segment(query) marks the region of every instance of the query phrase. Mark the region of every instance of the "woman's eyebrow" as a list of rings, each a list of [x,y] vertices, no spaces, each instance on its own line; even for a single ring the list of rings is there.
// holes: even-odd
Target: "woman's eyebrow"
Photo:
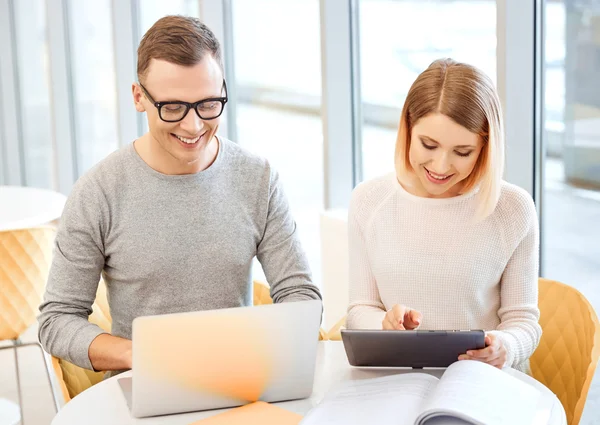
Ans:
[[[418,136],[422,139],[426,139],[425,140],[439,145],[439,142],[432,138],[428,136],[422,135]],[[472,145],[459,145],[454,147],[456,149],[476,148],[476,146]]]

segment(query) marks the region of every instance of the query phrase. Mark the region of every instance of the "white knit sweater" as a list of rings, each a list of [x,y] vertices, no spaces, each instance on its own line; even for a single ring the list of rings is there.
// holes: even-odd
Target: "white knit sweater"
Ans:
[[[397,181],[394,173],[361,184],[354,190],[349,211],[350,306],[348,310],[347,327],[357,329],[381,329],[386,311],[396,304],[403,304],[422,313],[423,319],[420,329],[435,330],[484,329],[498,336],[508,350],[507,365],[527,372],[529,358],[537,346],[541,335],[537,302],[539,232],[536,211],[531,197],[519,187],[503,182],[500,199],[494,212],[483,221],[475,222],[474,218],[479,196],[476,190],[456,197],[440,199],[418,197],[409,193]]]

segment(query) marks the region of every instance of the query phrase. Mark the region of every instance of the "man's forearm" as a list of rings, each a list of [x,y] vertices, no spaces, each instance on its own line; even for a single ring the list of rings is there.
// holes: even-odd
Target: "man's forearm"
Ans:
[[[93,340],[89,347],[88,352],[89,358],[95,370],[101,371],[120,370],[131,369],[132,359],[132,344],[130,340],[118,337],[108,334],[101,334]]]

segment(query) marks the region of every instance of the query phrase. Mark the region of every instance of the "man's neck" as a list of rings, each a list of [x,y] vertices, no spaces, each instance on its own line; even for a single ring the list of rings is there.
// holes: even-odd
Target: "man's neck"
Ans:
[[[166,175],[178,175],[195,174],[205,170],[211,166],[216,159],[219,149],[219,142],[217,137],[213,136],[209,143],[202,150],[199,159],[192,163],[186,163],[181,161],[174,157],[155,141],[150,133],[145,134],[134,142],[134,148],[138,154],[146,164],[156,171]]]

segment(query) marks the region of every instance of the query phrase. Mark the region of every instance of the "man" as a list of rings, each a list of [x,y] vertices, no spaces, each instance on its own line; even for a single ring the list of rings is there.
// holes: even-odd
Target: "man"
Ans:
[[[149,132],[131,144],[112,154],[77,181],[66,204],[56,240],[55,255],[39,320],[39,338],[46,351],[85,368],[99,370],[122,370],[131,368],[131,329],[133,319],[139,316],[252,305],[251,264],[255,255],[263,266],[274,302],[321,299],[319,291],[312,283],[308,263],[299,243],[294,223],[278,177],[267,161],[245,151],[230,141],[216,136],[221,114],[228,99],[219,43],[212,32],[196,18],[169,16],[159,20],[144,36],[138,48],[138,83],[131,86],[136,110],[147,113]],[[106,283],[113,322],[110,335],[88,321],[101,273]]]

